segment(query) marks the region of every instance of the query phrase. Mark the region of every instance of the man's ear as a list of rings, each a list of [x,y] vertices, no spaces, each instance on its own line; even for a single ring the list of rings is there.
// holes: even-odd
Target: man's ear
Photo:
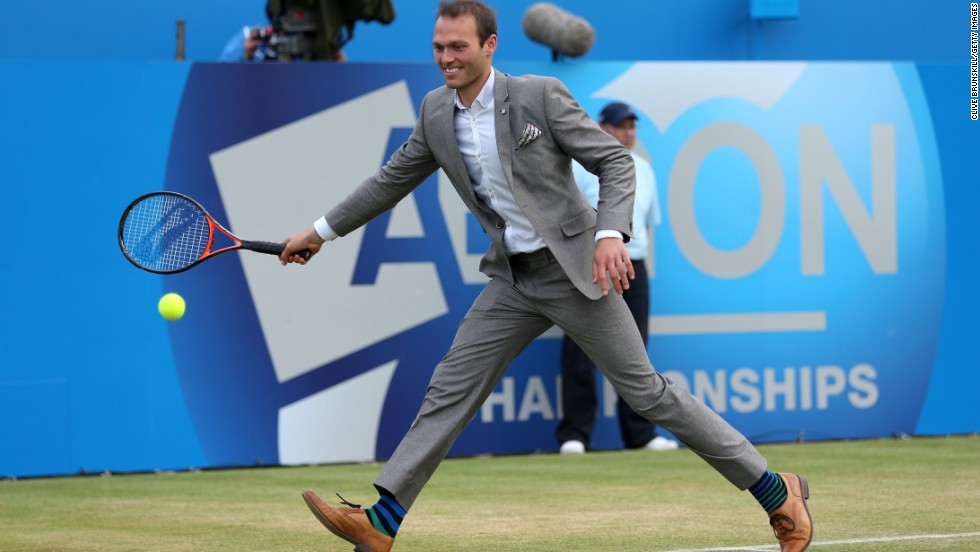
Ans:
[[[497,35],[493,34],[487,39],[484,45],[485,53],[487,55],[492,55],[495,51],[497,44]]]

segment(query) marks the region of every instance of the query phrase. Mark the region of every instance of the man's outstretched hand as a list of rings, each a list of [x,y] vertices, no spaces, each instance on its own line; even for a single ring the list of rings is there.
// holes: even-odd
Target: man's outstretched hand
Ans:
[[[609,290],[608,284],[610,280],[616,293],[621,295],[625,289],[629,289],[629,281],[635,277],[635,272],[626,247],[622,239],[616,238],[603,238],[597,242],[593,260],[593,283],[599,285],[603,295],[607,295]]]

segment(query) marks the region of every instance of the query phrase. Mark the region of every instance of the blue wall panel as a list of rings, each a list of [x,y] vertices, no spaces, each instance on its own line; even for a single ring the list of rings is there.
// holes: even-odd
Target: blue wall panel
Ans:
[[[121,257],[114,240],[120,212],[139,191],[160,188],[174,120],[188,66],[174,64],[49,62],[45,63],[0,63],[4,78],[22,85],[8,88],[1,107],[4,132],[0,133],[5,200],[4,233],[20,237],[29,252],[6,255],[0,266],[0,277],[7,292],[0,299],[3,321],[0,383],[10,394],[21,395],[12,386],[60,381],[55,394],[39,404],[37,387],[21,396],[31,398],[32,407],[23,413],[8,412],[0,426],[1,458],[21,468],[0,467],[0,473],[61,473],[88,470],[181,467],[202,464],[177,385],[165,323],[155,312],[155,303],[166,284],[158,277],[133,278],[132,267]],[[16,437],[32,424],[65,433],[70,446],[56,457]],[[68,402],[44,408],[51,420],[30,420],[37,407],[67,397]]]
[[[663,1],[610,0],[564,0],[554,3],[590,22],[596,31],[596,42],[583,61],[654,60],[876,60],[961,61],[969,58],[969,2],[957,0],[925,2],[918,0],[802,0],[797,19],[751,21],[748,0],[729,1],[707,0]],[[227,0],[148,2],[104,0],[94,3],[53,0],[45,3],[23,2],[16,8],[16,23],[8,26],[0,59],[17,60],[174,60],[176,20],[186,20],[186,52],[189,60],[216,60],[230,37],[240,32],[243,25],[264,24],[264,0],[238,1]],[[430,39],[438,0],[393,0],[397,18],[389,25],[359,23],[347,51],[352,61],[427,61],[431,59]],[[551,58],[549,50],[526,39],[522,25],[523,13],[537,0],[502,0],[490,3],[498,12],[500,43],[497,59],[546,61]]]
[[[976,321],[980,306],[980,288],[976,276],[980,270],[980,233],[975,215],[980,207],[980,192],[976,185],[975,153],[980,145],[980,123],[970,118],[968,67],[964,65],[920,66],[919,73],[928,93],[927,97],[942,160],[945,200],[947,207],[947,262],[942,334],[936,360],[937,370],[931,382],[926,404],[918,428],[921,433],[968,433],[977,431],[976,419],[980,416],[980,366],[975,359],[980,358],[980,332]]]

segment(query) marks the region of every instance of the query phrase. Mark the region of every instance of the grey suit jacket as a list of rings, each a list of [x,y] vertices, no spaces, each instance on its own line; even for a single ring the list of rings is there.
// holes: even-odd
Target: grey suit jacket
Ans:
[[[596,228],[622,232],[626,240],[630,238],[635,182],[634,165],[629,151],[592,121],[558,79],[535,76],[514,77],[496,71],[494,91],[495,128],[499,157],[516,201],[577,288],[593,300],[602,296],[598,286],[592,283],[592,261]],[[441,166],[463,201],[493,241],[481,262],[480,270],[488,276],[514,282],[503,244],[504,221],[475,195],[453,131],[454,91],[444,86],[428,93],[422,102],[418,122],[410,137],[377,173],[363,182],[344,200],[326,214],[327,223],[340,236],[346,235],[392,207]],[[600,177],[599,207],[593,209],[577,188],[571,172],[570,157],[580,162],[587,169]],[[519,141],[528,123],[542,131],[542,135],[519,148]]]

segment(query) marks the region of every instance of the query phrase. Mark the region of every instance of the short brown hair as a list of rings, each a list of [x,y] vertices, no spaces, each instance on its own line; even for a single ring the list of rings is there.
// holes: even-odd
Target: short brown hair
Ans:
[[[473,16],[476,22],[478,35],[481,46],[486,43],[490,36],[497,34],[497,30],[496,15],[493,9],[478,0],[442,0],[437,11],[437,17],[458,18],[465,15],[469,15]]]

